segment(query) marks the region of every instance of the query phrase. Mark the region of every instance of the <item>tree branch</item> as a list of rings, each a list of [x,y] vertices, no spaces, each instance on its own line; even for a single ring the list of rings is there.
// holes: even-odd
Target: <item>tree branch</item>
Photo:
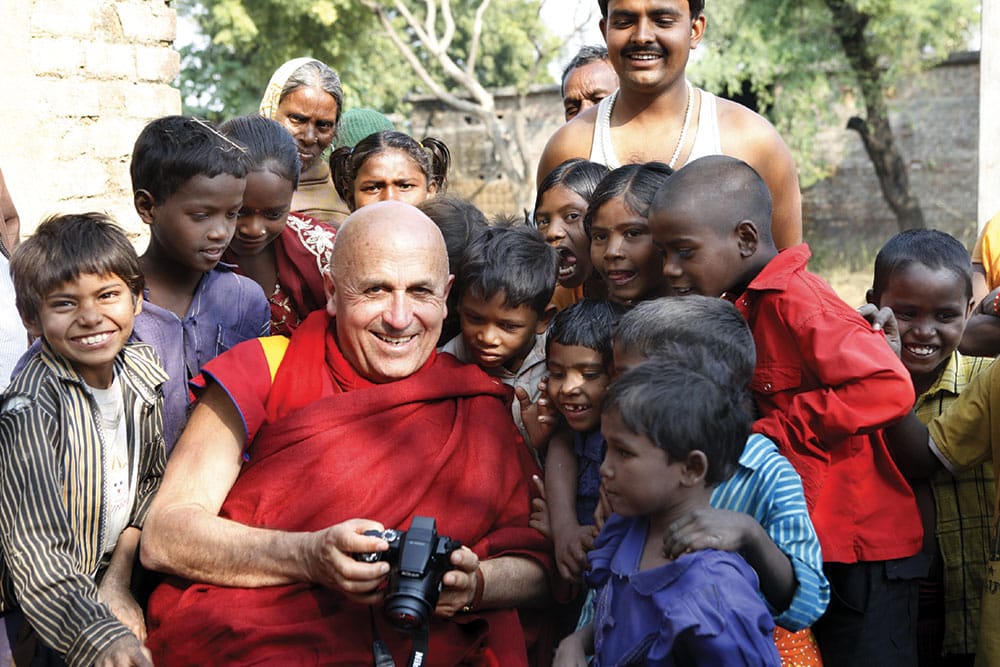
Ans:
[[[469,76],[474,76],[475,63],[477,59],[481,40],[483,21],[483,17],[490,3],[490,0],[483,0],[478,7],[476,11],[473,23],[473,31],[470,40],[469,54],[465,69],[465,73]]]

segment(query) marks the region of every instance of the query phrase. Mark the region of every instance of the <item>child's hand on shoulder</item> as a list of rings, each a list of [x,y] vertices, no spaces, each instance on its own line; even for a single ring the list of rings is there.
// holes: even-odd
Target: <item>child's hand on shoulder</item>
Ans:
[[[898,358],[901,353],[901,339],[896,318],[893,310],[888,307],[880,308],[868,302],[857,309],[859,314],[872,325],[874,331],[882,330],[886,337],[886,341]]]
[[[737,552],[744,548],[756,530],[760,529],[754,518],[745,513],[713,508],[699,508],[689,512],[669,526],[663,540],[663,553],[666,558],[675,559],[686,553],[706,549],[714,549],[733,552]]]
[[[537,401],[531,402],[528,392],[522,387],[515,387],[515,395],[520,405],[522,420],[530,441],[529,445],[538,451],[544,451],[553,433],[558,422],[558,415],[547,395],[547,377],[543,377],[538,386],[541,393]]]

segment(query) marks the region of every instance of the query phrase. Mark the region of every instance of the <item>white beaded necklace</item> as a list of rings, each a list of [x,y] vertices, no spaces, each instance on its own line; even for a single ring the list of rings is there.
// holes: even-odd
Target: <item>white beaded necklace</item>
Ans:
[[[601,150],[605,164],[617,163],[617,158],[610,140],[610,118],[620,90],[615,90],[609,103],[605,106],[603,124],[607,131],[601,132]],[[681,153],[691,120],[693,91],[690,81],[685,80],[687,93],[686,107],[683,124],[674,150],[670,160],[668,166],[673,169]]]

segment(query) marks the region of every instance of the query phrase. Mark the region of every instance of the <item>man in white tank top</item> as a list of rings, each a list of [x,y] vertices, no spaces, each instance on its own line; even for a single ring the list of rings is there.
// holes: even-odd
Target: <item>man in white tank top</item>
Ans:
[[[772,231],[779,249],[801,243],[801,200],[796,169],[789,149],[771,124],[748,108],[691,86],[684,76],[689,54],[700,42],[706,27],[703,0],[646,0],[599,0],[602,17],[599,24],[608,47],[610,61],[619,78],[619,89],[596,106],[582,112],[552,135],[541,156],[537,175],[539,183],[555,166],[570,158],[584,158],[616,168],[622,164],[659,160],[677,169],[693,159],[712,154],[723,154],[743,159],[757,170],[769,187],[774,203]]]

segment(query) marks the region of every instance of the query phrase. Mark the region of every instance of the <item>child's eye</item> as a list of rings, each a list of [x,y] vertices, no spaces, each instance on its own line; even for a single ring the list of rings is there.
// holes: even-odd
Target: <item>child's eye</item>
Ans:
[[[636,239],[646,235],[648,232],[644,230],[636,229],[630,229],[625,232],[624,236],[629,239]]]
[[[501,324],[501,328],[506,332],[515,333],[520,331],[524,329],[524,325],[508,324]]]
[[[239,216],[239,210],[231,210],[226,213],[226,218],[232,220],[236,220]]]
[[[677,254],[680,259],[691,259],[694,254],[694,250],[689,248],[682,248],[677,250]]]
[[[582,375],[583,378],[588,381],[592,381],[600,379],[605,373],[598,371],[591,371],[589,372],[584,372]]]
[[[547,227],[549,224],[549,219],[546,217],[535,217],[535,223],[536,227],[540,229]]]
[[[590,237],[592,242],[602,243],[607,240],[607,234],[604,232],[592,232]]]
[[[565,372],[549,369],[549,373],[550,379],[561,380],[565,378]]]
[[[634,455],[629,451],[619,447],[620,448],[616,448],[618,453],[619,457],[625,459],[630,458]]]
[[[582,215],[578,212],[572,211],[565,214],[564,219],[568,222],[574,222],[580,219]]]
[[[277,210],[273,211],[269,211],[265,213],[265,218],[271,221],[277,221],[281,220],[286,216],[286,212],[283,210]]]

